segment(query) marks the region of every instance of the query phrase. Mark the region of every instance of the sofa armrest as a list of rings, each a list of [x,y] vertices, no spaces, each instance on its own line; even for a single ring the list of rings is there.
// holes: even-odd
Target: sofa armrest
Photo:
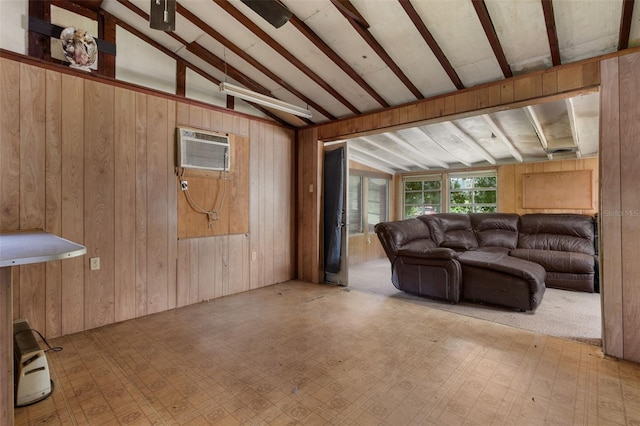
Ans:
[[[592,255],[581,253],[551,250],[531,249],[516,249],[509,251],[511,256],[537,263],[544,267],[547,272],[557,272],[579,274],[591,274],[595,272],[595,264],[596,258]]]
[[[411,246],[407,246],[398,250],[398,255],[401,256],[418,257],[416,258],[432,259],[445,260],[456,259],[459,255],[459,253],[452,249],[448,248],[434,248]]]

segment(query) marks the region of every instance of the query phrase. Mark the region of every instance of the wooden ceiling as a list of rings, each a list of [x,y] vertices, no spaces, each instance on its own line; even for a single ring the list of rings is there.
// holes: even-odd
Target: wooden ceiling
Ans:
[[[262,107],[255,107],[255,114],[266,115],[295,127],[302,127],[378,110],[538,70],[640,45],[640,7],[630,0],[281,0],[292,16],[280,29],[274,27],[240,0],[177,0],[175,31],[169,33],[149,29],[150,0],[87,0],[73,2],[115,20],[118,26],[175,59],[179,65],[214,85],[222,81],[228,81],[314,111],[312,119],[303,119]],[[597,154],[597,93],[582,99],[567,100],[555,105],[487,115],[349,141],[361,162],[391,172],[456,167],[585,155]],[[558,142],[555,130],[560,127],[573,141]],[[410,154],[415,150],[431,153],[426,156]],[[222,105],[227,104],[223,94],[217,94]],[[53,5],[71,2],[54,0]]]

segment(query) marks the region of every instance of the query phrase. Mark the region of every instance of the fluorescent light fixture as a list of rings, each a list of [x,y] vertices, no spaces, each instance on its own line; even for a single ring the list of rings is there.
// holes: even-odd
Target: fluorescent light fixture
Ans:
[[[309,110],[297,106],[265,95],[248,89],[225,82],[221,82],[219,86],[219,90],[230,95],[271,108],[292,114],[298,116],[306,118],[311,118],[313,114]]]

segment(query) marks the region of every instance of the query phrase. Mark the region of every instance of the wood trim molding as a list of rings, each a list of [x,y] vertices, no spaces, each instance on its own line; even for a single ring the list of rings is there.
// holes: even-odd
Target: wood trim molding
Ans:
[[[406,104],[315,125],[309,127],[317,129],[319,139],[326,142],[350,137],[363,136],[435,122],[448,120],[455,116],[461,117],[537,104],[550,101],[568,98],[576,95],[598,91],[600,83],[599,67],[602,60],[640,51],[640,47],[633,48],[522,75],[420,100]]]

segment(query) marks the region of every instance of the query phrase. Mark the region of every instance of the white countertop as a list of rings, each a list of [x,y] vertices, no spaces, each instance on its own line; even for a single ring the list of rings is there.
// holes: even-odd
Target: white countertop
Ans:
[[[39,230],[31,230],[27,231],[19,231],[8,233],[0,233],[0,267],[12,266],[58,260],[84,255],[86,252],[86,247],[46,232]]]

